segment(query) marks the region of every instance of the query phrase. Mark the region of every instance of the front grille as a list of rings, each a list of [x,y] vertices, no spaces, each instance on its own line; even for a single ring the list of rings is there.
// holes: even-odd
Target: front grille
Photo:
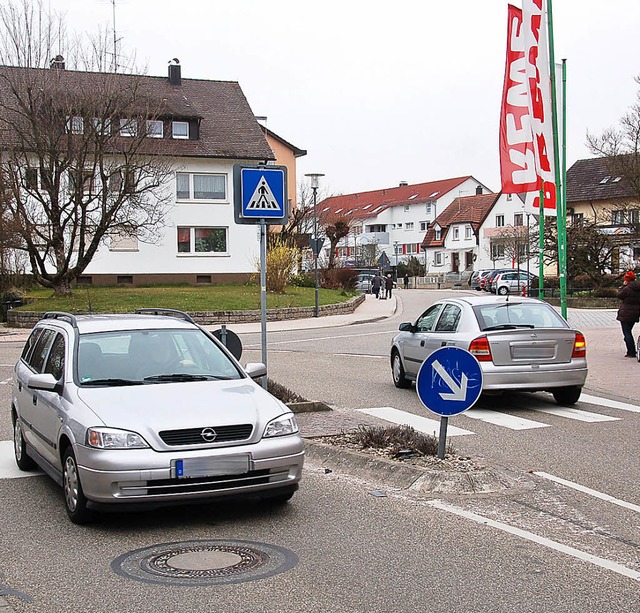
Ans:
[[[253,428],[252,424],[239,424],[241,425],[223,426],[203,426],[203,427],[178,430],[160,431],[159,435],[164,443],[171,446],[192,445],[200,445],[211,442],[215,443],[246,440],[250,438]],[[215,430],[216,436],[213,441],[208,441],[203,438],[201,433],[205,428]]]

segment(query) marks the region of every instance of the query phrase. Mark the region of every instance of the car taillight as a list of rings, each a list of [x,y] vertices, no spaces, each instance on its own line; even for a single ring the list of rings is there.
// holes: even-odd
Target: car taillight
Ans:
[[[487,336],[483,336],[473,340],[470,344],[469,348],[469,352],[473,354],[479,362],[488,362],[492,361],[492,356],[489,342]]]
[[[584,335],[578,332],[575,336],[574,345],[573,347],[572,358],[586,358],[586,341]]]

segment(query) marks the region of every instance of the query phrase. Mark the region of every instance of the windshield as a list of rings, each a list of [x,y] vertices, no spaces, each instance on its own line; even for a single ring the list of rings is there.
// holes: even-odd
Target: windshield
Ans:
[[[473,307],[480,329],[484,331],[494,329],[517,327],[542,328],[567,328],[569,324],[550,306],[543,302],[512,302],[508,303],[480,305]]]
[[[117,386],[182,381],[241,378],[242,374],[213,340],[199,329],[163,329],[106,332],[80,335],[76,367],[77,381],[84,386]]]

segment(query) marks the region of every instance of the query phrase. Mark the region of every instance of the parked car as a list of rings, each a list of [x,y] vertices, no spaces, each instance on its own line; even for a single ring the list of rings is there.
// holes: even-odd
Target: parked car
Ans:
[[[538,286],[538,277],[534,274],[523,271],[514,270],[512,271],[499,273],[494,279],[491,286],[491,292],[499,295],[516,294],[522,294],[522,287]]]
[[[372,288],[371,285],[372,280],[375,275],[371,274],[361,273],[357,276],[355,286],[356,290],[361,291],[365,293],[370,293]]]
[[[494,269],[485,277],[483,279],[482,289],[486,291],[492,293],[492,288],[493,282],[498,274],[506,272],[511,272],[516,269],[510,268],[501,268],[499,269]]]
[[[584,335],[570,326],[553,307],[543,301],[527,297],[468,296],[439,300],[432,305],[413,323],[402,323],[399,328],[400,332],[393,338],[390,353],[390,362],[394,384],[402,389],[416,380],[422,362],[434,351],[444,346],[455,346],[469,351],[478,359],[483,373],[483,392],[522,391],[550,391],[559,405],[572,405],[578,401],[587,376],[586,344]]]
[[[19,468],[26,471],[37,465],[63,486],[66,512],[73,523],[90,521],[93,510],[127,508],[133,505],[150,506],[244,495],[284,502],[292,497],[301,478],[304,454],[303,443],[293,413],[252,379],[267,375],[263,363],[247,364],[244,369],[220,342],[183,313],[152,310],[160,314],[73,315],[66,313],[47,313],[34,328],[15,367],[11,414],[13,423],[15,459]]]
[[[469,280],[470,288],[479,291],[482,289],[481,282],[482,278],[489,274],[493,269],[481,269],[473,272]]]

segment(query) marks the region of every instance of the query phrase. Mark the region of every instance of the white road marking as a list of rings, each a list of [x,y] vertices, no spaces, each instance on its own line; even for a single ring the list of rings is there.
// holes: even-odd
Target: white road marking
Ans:
[[[629,568],[613,561],[593,555],[522,529],[500,522],[437,500],[427,501],[427,505],[447,512],[519,537],[556,551],[566,554],[578,559],[637,581],[640,581],[640,572]]]
[[[640,513],[640,506],[611,496],[609,495],[589,488],[542,471],[534,471],[534,474],[541,477],[558,483],[591,496],[631,510],[637,513]]]
[[[277,341],[269,341],[269,346],[281,344],[290,344],[310,342],[315,342],[325,340],[330,340],[352,338],[363,337],[368,337],[376,335],[392,335],[394,331],[384,331],[380,332],[375,332],[341,335],[337,335],[322,337],[316,337],[318,338],[310,337],[300,339]],[[258,344],[251,345],[246,345],[245,348],[260,347],[260,345]],[[388,360],[388,355],[384,357]]]
[[[542,407],[536,408],[532,407],[531,409],[535,411],[585,422],[600,422],[622,420],[620,418],[579,410],[574,408],[566,407]]]
[[[582,393],[580,397],[579,402],[594,404],[611,408],[623,410],[636,413],[640,413],[640,406],[630,404],[597,397]]]
[[[538,428],[549,427],[549,424],[545,424],[495,411],[486,409],[471,409],[463,413],[464,416],[514,430],[522,430]]]
[[[380,418],[380,419],[401,425],[405,425],[413,427],[417,431],[434,436],[438,436],[440,426],[440,422],[390,407],[382,407],[378,408],[357,409],[357,411]],[[448,423],[447,436],[457,436],[473,434],[473,432],[452,426]]]
[[[39,470],[24,472],[19,469],[15,463],[13,445],[13,441],[0,441],[0,479],[15,478],[38,476],[44,474],[44,473]]]

